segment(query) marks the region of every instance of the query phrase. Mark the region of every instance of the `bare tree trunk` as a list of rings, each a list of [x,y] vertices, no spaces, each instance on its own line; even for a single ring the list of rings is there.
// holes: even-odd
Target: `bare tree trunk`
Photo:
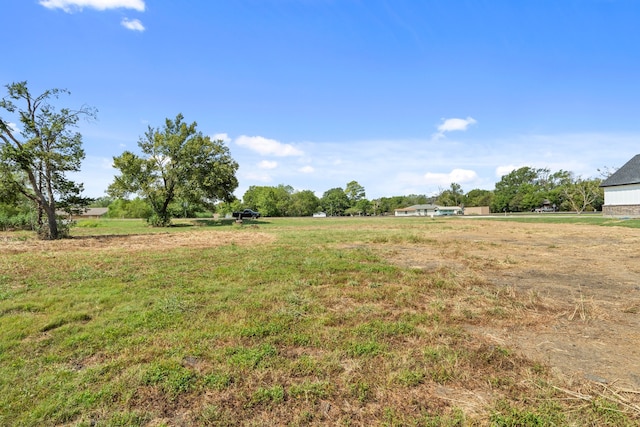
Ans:
[[[51,206],[45,204],[45,209],[47,216],[48,228],[48,232],[47,239],[52,240],[58,239],[59,235],[58,226],[55,209],[55,205]]]

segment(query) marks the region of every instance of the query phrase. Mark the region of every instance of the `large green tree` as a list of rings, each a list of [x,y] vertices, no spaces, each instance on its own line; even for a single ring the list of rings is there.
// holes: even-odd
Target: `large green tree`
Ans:
[[[473,189],[466,194],[464,200],[465,200],[464,204],[469,207],[490,206],[492,203],[494,195],[492,191],[488,190],[478,189]]]
[[[339,187],[325,191],[321,199],[321,205],[327,214],[331,216],[337,215],[338,216],[342,215],[350,206],[350,201],[347,195],[343,189]]]
[[[350,181],[346,186],[344,191],[348,198],[350,203],[351,207],[355,207],[358,201],[362,200],[366,197],[365,188],[356,181]]]
[[[68,178],[68,173],[80,171],[81,162],[85,155],[82,145],[82,135],[74,130],[82,117],[95,118],[96,109],[84,106],[76,110],[65,108],[58,109],[50,102],[69,91],[62,89],[49,89],[38,95],[33,95],[27,85],[27,81],[6,85],[8,95],[0,101],[0,107],[8,116],[0,118],[0,186],[4,192],[21,195],[30,200],[37,211],[36,217],[39,237],[46,239],[57,239],[66,235],[66,230],[57,217],[57,210],[61,208],[69,209],[80,208],[89,203],[90,199],[81,197],[83,185]],[[16,117],[18,123],[11,123],[12,117]]]
[[[153,213],[149,220],[152,225],[165,226],[171,224],[171,212],[170,205],[175,199],[185,203],[205,203],[211,206],[218,200],[231,201],[238,182],[235,174],[239,166],[231,157],[228,149],[221,140],[213,140],[198,131],[196,122],[188,124],[183,121],[183,114],[178,114],[174,120],[166,119],[165,124],[162,128],[154,128],[150,126],[144,136],[137,143],[143,155],[138,155],[128,151],[114,158],[114,167],[121,172],[109,187],[108,192],[112,197],[126,197],[131,194],[136,194],[147,200],[152,207]]]
[[[304,190],[295,192],[291,196],[291,214],[295,216],[310,216],[317,211],[318,207],[320,204],[320,199],[316,196],[314,192],[310,190]]]
[[[264,216],[278,217],[279,216],[290,216],[292,197],[294,190],[291,186],[281,184],[276,187],[270,186],[250,186],[243,196],[243,205],[247,208],[258,210]]]

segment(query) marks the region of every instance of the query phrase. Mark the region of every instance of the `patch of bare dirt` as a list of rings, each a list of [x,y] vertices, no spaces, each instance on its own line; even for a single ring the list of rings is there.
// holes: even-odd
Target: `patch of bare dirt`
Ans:
[[[536,300],[536,304],[528,304],[511,319],[501,320],[489,325],[485,324],[468,326],[470,330],[500,344],[516,349],[529,358],[546,362],[559,374],[569,379],[579,377],[598,383],[636,390],[640,390],[640,229],[578,225],[536,224],[474,220],[465,220],[448,229],[425,232],[426,244],[385,245],[386,256],[394,262],[408,267],[435,270],[445,268],[462,274],[475,275],[495,286],[495,291],[517,294],[522,299]]]
[[[117,251],[143,251],[156,250],[161,251],[167,248],[187,248],[194,249],[215,247],[233,244],[242,245],[250,245],[274,241],[273,235],[255,231],[218,231],[198,230],[194,231],[175,233],[163,233],[128,235],[87,236],[53,241],[45,241],[32,239],[24,240],[18,240],[5,236],[0,235],[0,252],[7,253],[15,253],[39,251],[83,251],[89,249],[94,250]]]

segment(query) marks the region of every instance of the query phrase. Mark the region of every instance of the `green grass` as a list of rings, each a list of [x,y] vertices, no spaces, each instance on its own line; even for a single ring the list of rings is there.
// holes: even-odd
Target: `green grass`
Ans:
[[[398,244],[436,245],[428,231],[463,225],[456,219],[417,221],[390,218],[266,219],[255,222],[258,228],[215,222],[180,222],[169,230],[149,228],[140,220],[92,220],[91,225],[72,230],[75,237],[133,234],[202,232],[214,239],[220,230],[250,236],[254,231],[273,235],[274,240],[205,248],[160,247],[128,252],[80,250],[65,252],[42,250],[10,253],[0,257],[0,425],[40,426],[53,425],[173,425],[185,421],[197,425],[274,424],[467,425],[490,422],[494,425],[595,424],[601,419],[630,424],[633,419],[602,405],[585,406],[557,400],[548,371],[535,363],[515,356],[508,348],[492,347],[465,331],[465,317],[452,315],[449,300],[462,301],[479,282],[442,271],[428,273],[389,264],[371,245]],[[432,391],[441,385],[460,390],[484,389],[489,383],[496,397],[483,411],[467,413],[452,400],[439,399]],[[496,304],[494,292],[474,296]],[[483,314],[474,314],[474,323],[482,322]],[[513,307],[504,300],[506,316]]]

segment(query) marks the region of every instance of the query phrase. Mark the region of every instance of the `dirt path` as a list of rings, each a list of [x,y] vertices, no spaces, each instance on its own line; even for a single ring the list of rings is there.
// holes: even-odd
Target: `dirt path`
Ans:
[[[438,242],[437,248],[402,248],[402,263],[416,267],[430,268],[445,266],[479,274],[498,287],[538,301],[537,308],[523,309],[516,318],[494,325],[472,326],[473,331],[501,344],[506,344],[531,358],[549,363],[559,375],[578,378],[640,390],[640,230],[628,228],[573,225],[529,224],[476,220],[466,220],[451,228],[428,235]]]

